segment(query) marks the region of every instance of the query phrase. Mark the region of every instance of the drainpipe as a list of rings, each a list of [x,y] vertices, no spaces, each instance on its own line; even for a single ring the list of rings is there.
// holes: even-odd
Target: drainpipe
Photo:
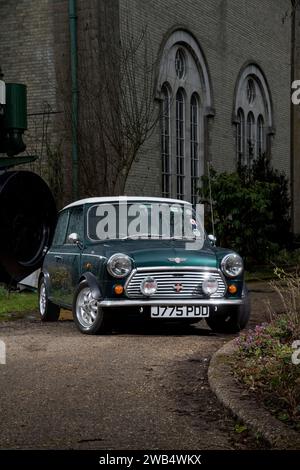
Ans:
[[[78,120],[78,98],[77,61],[77,9],[76,0],[69,0],[69,17],[70,39],[71,82],[72,102],[71,114],[72,126],[72,194],[74,200],[78,199],[78,136],[77,132]]]

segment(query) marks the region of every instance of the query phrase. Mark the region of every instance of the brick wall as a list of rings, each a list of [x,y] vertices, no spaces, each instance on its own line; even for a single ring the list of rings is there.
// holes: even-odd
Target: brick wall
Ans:
[[[162,43],[169,31],[176,26],[183,26],[196,37],[207,60],[213,91],[215,115],[209,122],[208,155],[217,169],[233,170],[235,165],[235,132],[232,123],[232,113],[235,83],[241,68],[248,61],[257,62],[265,73],[271,92],[274,108],[274,121],[276,132],[273,142],[272,156],[275,167],[290,173],[290,16],[281,21],[290,6],[290,0],[205,0],[146,0],[78,0],[78,36],[79,50],[86,55],[84,61],[79,63],[79,80],[84,80],[92,73],[94,82],[101,79],[101,53],[97,65],[94,58],[89,58],[89,50],[83,51],[87,32],[98,48],[100,43],[102,50],[112,41],[119,42],[119,20],[122,35],[129,30],[137,35],[147,25],[150,49],[157,58]],[[71,198],[70,109],[70,80],[68,6],[67,0],[0,0],[1,27],[0,32],[0,63],[5,74],[5,80],[26,83],[28,87],[29,130],[26,137],[28,144],[28,153],[42,154],[42,165],[47,171],[45,144],[45,126],[53,149],[62,140],[62,171],[65,177],[63,202],[68,202]],[[160,195],[161,191],[161,167],[158,130],[143,148],[131,171],[126,190],[128,194]],[[52,114],[41,115],[49,105]],[[82,100],[79,108],[85,108]],[[86,155],[80,154],[83,162]]]
[[[216,169],[230,171],[235,168],[235,132],[232,123],[232,114],[235,84],[240,70],[247,61],[257,62],[266,76],[270,89],[274,107],[274,120],[276,134],[273,140],[272,155],[274,166],[290,175],[290,16],[282,21],[286,11],[290,9],[290,2],[286,0],[250,0],[206,0],[205,2],[193,0],[180,1],[170,0],[150,0],[143,2],[136,0],[121,0],[120,6],[121,25],[128,16],[135,31],[146,25],[150,33],[153,51],[158,52],[167,31],[176,26],[183,26],[196,37],[206,58],[212,82],[214,100],[215,116],[209,123],[209,155]],[[127,186],[127,193],[160,194],[160,173],[159,134],[156,133],[141,154],[139,161],[134,165]]]
[[[67,174],[69,169],[67,154],[68,145],[64,145],[69,138],[67,129],[64,125],[63,110],[59,99],[58,86],[58,78],[62,72],[61,63],[65,66],[68,62],[68,31],[67,0],[61,0],[0,0],[1,25],[0,34],[0,62],[4,76],[5,82],[19,82],[27,85],[28,116],[28,129],[24,139],[27,145],[26,153],[30,155],[34,154],[40,156],[38,162],[29,168],[40,173],[44,178],[49,179],[48,156],[47,146],[55,153],[61,141],[63,145],[61,146],[63,174]],[[69,200],[70,183],[66,177],[64,182],[65,194],[65,200]],[[59,201],[62,205],[65,201]]]

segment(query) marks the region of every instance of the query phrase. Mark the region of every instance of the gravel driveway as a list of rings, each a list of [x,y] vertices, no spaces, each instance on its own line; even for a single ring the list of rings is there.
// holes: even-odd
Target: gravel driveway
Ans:
[[[1,420],[0,437],[0,448],[140,449],[252,449],[260,446],[251,435],[235,433],[236,423],[219,404],[209,388],[207,380],[207,368],[211,355],[231,337],[212,334],[203,322],[196,326],[183,327],[175,324],[130,324],[117,328],[112,335],[94,337],[84,336],[77,331],[72,321],[66,319],[54,324],[41,324],[34,316],[22,320],[0,323],[0,339],[5,341],[7,349],[7,365],[0,365],[0,388],[1,392],[0,411]],[[252,323],[261,322],[265,319],[265,299],[269,296],[273,302],[273,296],[264,284],[251,284],[254,312]]]

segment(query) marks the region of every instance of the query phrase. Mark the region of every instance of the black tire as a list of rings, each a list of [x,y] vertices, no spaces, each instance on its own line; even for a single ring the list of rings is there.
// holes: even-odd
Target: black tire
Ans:
[[[206,319],[206,321],[211,330],[217,333],[234,334],[239,332],[244,329],[247,325],[250,317],[251,308],[250,307],[250,301],[247,288],[245,285],[244,289],[245,301],[243,305],[237,307],[227,308],[224,313],[218,314]]]
[[[193,325],[198,323],[202,320],[200,319],[201,320],[197,319],[183,319],[185,320],[181,320],[181,324],[182,323],[185,325]]]
[[[91,296],[91,291],[87,281],[82,281],[75,292],[73,304],[73,316],[75,324],[81,333],[91,335],[103,334],[111,332],[112,326],[111,318],[108,311],[100,307],[97,303]],[[92,319],[92,315],[94,315],[95,319]],[[86,304],[84,300],[86,296]]]
[[[53,322],[58,321],[60,314],[60,307],[57,305],[51,302],[48,298],[47,288],[44,277],[41,277],[38,290],[39,306],[40,317],[42,322]]]
[[[238,321],[236,317],[236,314],[228,313],[227,315],[217,316],[216,316],[206,319],[206,321],[211,330],[216,333],[234,334],[239,332],[242,328]]]
[[[17,283],[41,267],[45,252],[51,243],[57,219],[57,212],[54,198],[47,184],[36,174],[31,172],[19,171],[8,171],[0,175],[0,282]]]

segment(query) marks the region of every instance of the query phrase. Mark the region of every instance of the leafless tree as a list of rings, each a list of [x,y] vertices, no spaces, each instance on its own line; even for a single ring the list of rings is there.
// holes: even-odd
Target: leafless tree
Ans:
[[[63,159],[62,144],[62,140],[52,139],[52,132],[51,119],[58,114],[53,110],[50,104],[46,100],[43,104],[41,112],[29,114],[29,128],[26,135],[26,143],[27,147],[26,152],[27,155],[35,155],[38,160],[23,167],[38,174],[47,181],[59,207],[63,205],[62,203],[64,190],[63,173],[61,167],[61,163]]]
[[[82,195],[100,194],[105,195],[124,194],[127,179],[132,166],[143,146],[151,136],[159,119],[159,106],[155,96],[154,85],[155,81],[156,65],[149,43],[147,27],[135,35],[128,26],[119,41],[102,41],[98,34],[87,31],[85,35],[84,46],[80,48],[78,60],[80,70],[79,83],[79,114],[78,131],[80,182]]]

